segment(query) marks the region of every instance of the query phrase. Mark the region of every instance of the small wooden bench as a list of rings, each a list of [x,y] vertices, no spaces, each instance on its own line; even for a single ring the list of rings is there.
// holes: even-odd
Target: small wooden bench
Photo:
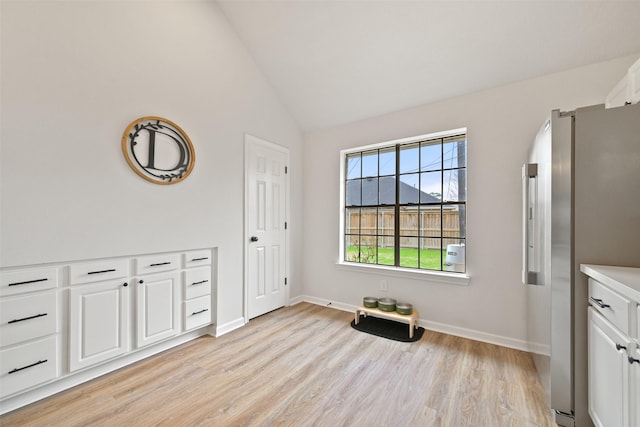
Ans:
[[[370,308],[362,306],[356,309],[355,316],[355,324],[359,324],[359,318],[361,313],[365,315],[365,316],[370,315],[376,317],[384,318],[409,324],[409,338],[413,338],[414,329],[418,327],[417,322],[419,316],[417,310],[413,310],[412,314],[408,315],[403,315],[398,313],[394,311],[390,312],[383,311],[378,308]]]

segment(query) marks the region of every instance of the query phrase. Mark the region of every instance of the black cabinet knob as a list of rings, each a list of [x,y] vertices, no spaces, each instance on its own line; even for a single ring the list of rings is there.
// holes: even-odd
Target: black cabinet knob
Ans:
[[[631,356],[628,356],[628,360],[630,364],[636,363],[640,364],[640,359],[637,359]]]
[[[139,280],[139,283],[142,284],[145,282],[143,280]]]
[[[126,287],[128,286],[128,283],[124,282],[126,283],[123,283],[123,286]]]
[[[258,237],[256,236],[252,236],[250,239],[251,242],[256,242],[258,241]]]

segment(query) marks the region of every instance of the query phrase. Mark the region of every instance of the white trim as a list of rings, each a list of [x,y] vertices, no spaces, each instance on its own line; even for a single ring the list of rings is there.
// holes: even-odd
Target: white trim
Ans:
[[[550,345],[548,344],[529,342],[528,345],[528,351],[531,353],[538,354],[544,356],[550,356]]]
[[[416,136],[381,142],[352,148],[346,149],[340,151],[341,157],[344,157],[345,154],[349,154],[354,152],[363,151],[400,144],[405,144],[422,141],[433,139],[444,138],[467,133],[467,127],[445,131],[438,132]]]
[[[287,231],[285,234],[285,270],[284,274],[288,282],[285,288],[285,301],[289,300],[289,290],[291,286],[290,279],[290,249],[291,245],[290,238],[291,223],[290,220],[291,180],[290,149],[247,133],[244,133],[244,199],[243,214],[244,218],[243,247],[243,290],[244,294],[243,301],[243,324],[249,323],[248,312],[248,270],[249,230],[247,206],[248,206],[248,192],[249,154],[250,153],[249,146],[252,144],[258,144],[271,149],[284,153],[286,156],[286,164],[287,172],[285,175],[286,186],[285,191],[285,219],[287,223]]]
[[[395,277],[399,277],[437,284],[450,284],[468,286],[471,279],[469,275],[465,274],[434,271],[426,270],[414,270],[406,268],[401,268],[371,264],[364,264],[341,262],[336,262],[336,268],[347,271]]]
[[[419,319],[418,324],[428,330],[443,333],[473,340],[515,349],[530,352],[531,344],[523,340],[517,339],[465,328],[427,320],[423,319]],[[340,310],[355,313],[358,306],[306,295],[295,297],[295,303],[292,299],[291,305],[302,302],[306,302]],[[539,345],[533,345],[538,349],[542,349]]]
[[[244,326],[246,323],[244,316],[234,320],[226,323],[222,325],[216,325],[215,332],[215,337],[219,337],[234,330]]]

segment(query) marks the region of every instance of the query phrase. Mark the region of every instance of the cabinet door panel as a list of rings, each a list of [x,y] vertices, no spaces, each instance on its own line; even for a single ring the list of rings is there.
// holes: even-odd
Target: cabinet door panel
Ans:
[[[589,413],[596,426],[629,426],[628,407],[628,393],[629,389],[628,374],[629,367],[626,349],[630,348],[631,344],[628,338],[621,334],[617,330],[592,308],[589,308],[588,359],[588,385]]]
[[[70,289],[70,333],[69,340],[70,370],[74,371],[125,353],[128,349],[129,307],[129,295],[128,288],[123,281],[115,281],[100,284],[80,286]]]
[[[179,303],[179,272],[174,272],[165,274],[152,276],[143,276],[139,278],[136,285],[137,303],[137,335],[136,339],[137,347],[145,346],[175,335],[180,332]]]

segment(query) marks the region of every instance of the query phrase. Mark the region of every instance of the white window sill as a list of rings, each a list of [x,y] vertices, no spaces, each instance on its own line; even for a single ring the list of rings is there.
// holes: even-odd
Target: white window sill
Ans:
[[[336,268],[347,271],[358,272],[380,275],[395,277],[400,277],[408,279],[441,284],[451,284],[464,286],[468,286],[471,279],[470,276],[464,273],[453,273],[436,271],[420,270],[416,270],[401,268],[377,265],[343,262],[337,262]]]

